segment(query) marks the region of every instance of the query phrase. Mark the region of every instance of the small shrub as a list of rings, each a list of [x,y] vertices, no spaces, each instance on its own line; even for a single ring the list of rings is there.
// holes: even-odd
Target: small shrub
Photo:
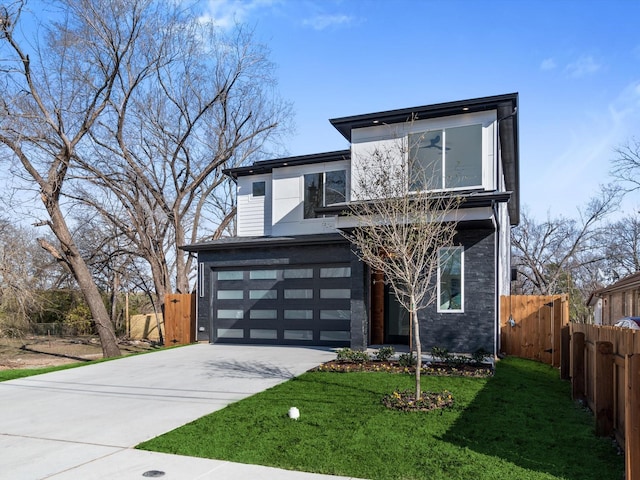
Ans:
[[[375,359],[382,362],[387,361],[395,354],[395,349],[390,346],[386,346],[384,347],[379,348],[375,354]]]
[[[482,348],[481,348],[477,350],[472,354],[472,359],[474,363],[479,364],[483,363],[485,359],[485,358],[490,356],[492,354]]]
[[[398,361],[401,367],[411,367],[416,365],[417,361],[416,356],[412,353],[404,353],[400,355]]]
[[[364,363],[370,360],[370,358],[367,352],[361,351],[353,350],[349,348],[342,348],[337,351],[337,359],[338,361],[354,363]]]
[[[348,361],[351,353],[353,351],[349,348],[342,348],[338,350],[337,351],[337,355],[336,359],[339,361]]]
[[[439,360],[442,362],[447,363],[451,361],[452,357],[452,356],[446,348],[442,348],[435,346],[431,348],[431,354],[434,359]]]

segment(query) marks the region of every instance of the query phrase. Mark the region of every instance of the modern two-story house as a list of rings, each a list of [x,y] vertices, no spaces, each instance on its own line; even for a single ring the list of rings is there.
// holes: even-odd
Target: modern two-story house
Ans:
[[[371,150],[404,139],[421,151],[412,152],[436,164],[435,188],[456,193],[464,199],[456,213],[456,246],[438,275],[438,300],[420,313],[423,348],[436,346],[462,353],[482,349],[499,352],[500,295],[508,294],[510,277],[510,228],[519,222],[518,169],[518,94],[510,94],[332,119],[331,123],[349,142],[351,148],[339,151],[268,160],[225,171],[237,184],[237,236],[183,247],[198,254],[197,340],[222,343],[348,346],[359,349],[378,344],[409,344],[409,318],[378,274],[358,259],[338,229],[349,227],[349,218],[343,213],[352,200],[352,175],[365,170]]]

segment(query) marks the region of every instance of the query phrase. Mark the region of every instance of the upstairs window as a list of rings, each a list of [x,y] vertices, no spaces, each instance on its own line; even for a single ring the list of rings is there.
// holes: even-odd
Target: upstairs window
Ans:
[[[318,217],[314,209],[346,201],[346,170],[334,171],[310,174],[304,175],[304,217],[305,219]]]
[[[255,197],[261,197],[265,196],[266,185],[265,181],[260,181],[258,182],[253,182],[252,185],[252,196]]]
[[[470,187],[477,187],[482,185],[482,125],[471,125],[460,127],[448,128],[413,134],[409,134],[409,191],[448,189]]]

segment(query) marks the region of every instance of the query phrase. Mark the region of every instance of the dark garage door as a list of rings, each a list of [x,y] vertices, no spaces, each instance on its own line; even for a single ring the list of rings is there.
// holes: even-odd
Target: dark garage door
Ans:
[[[303,344],[310,345],[350,345],[351,297],[351,272],[348,264],[318,265],[301,265],[276,268],[215,269],[212,273],[212,330],[214,342],[227,343]]]

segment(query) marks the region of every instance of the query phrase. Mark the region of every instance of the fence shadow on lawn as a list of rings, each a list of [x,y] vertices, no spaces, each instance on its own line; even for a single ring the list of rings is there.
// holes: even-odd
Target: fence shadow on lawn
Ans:
[[[622,479],[624,472],[623,457],[618,454],[612,440],[594,437],[593,417],[589,413],[572,402],[570,395],[570,383],[559,381],[559,373],[551,367],[529,360],[510,358],[497,364],[498,374],[491,378],[449,430],[442,436],[443,441],[509,462],[523,468],[545,473],[569,480],[600,479]]]

